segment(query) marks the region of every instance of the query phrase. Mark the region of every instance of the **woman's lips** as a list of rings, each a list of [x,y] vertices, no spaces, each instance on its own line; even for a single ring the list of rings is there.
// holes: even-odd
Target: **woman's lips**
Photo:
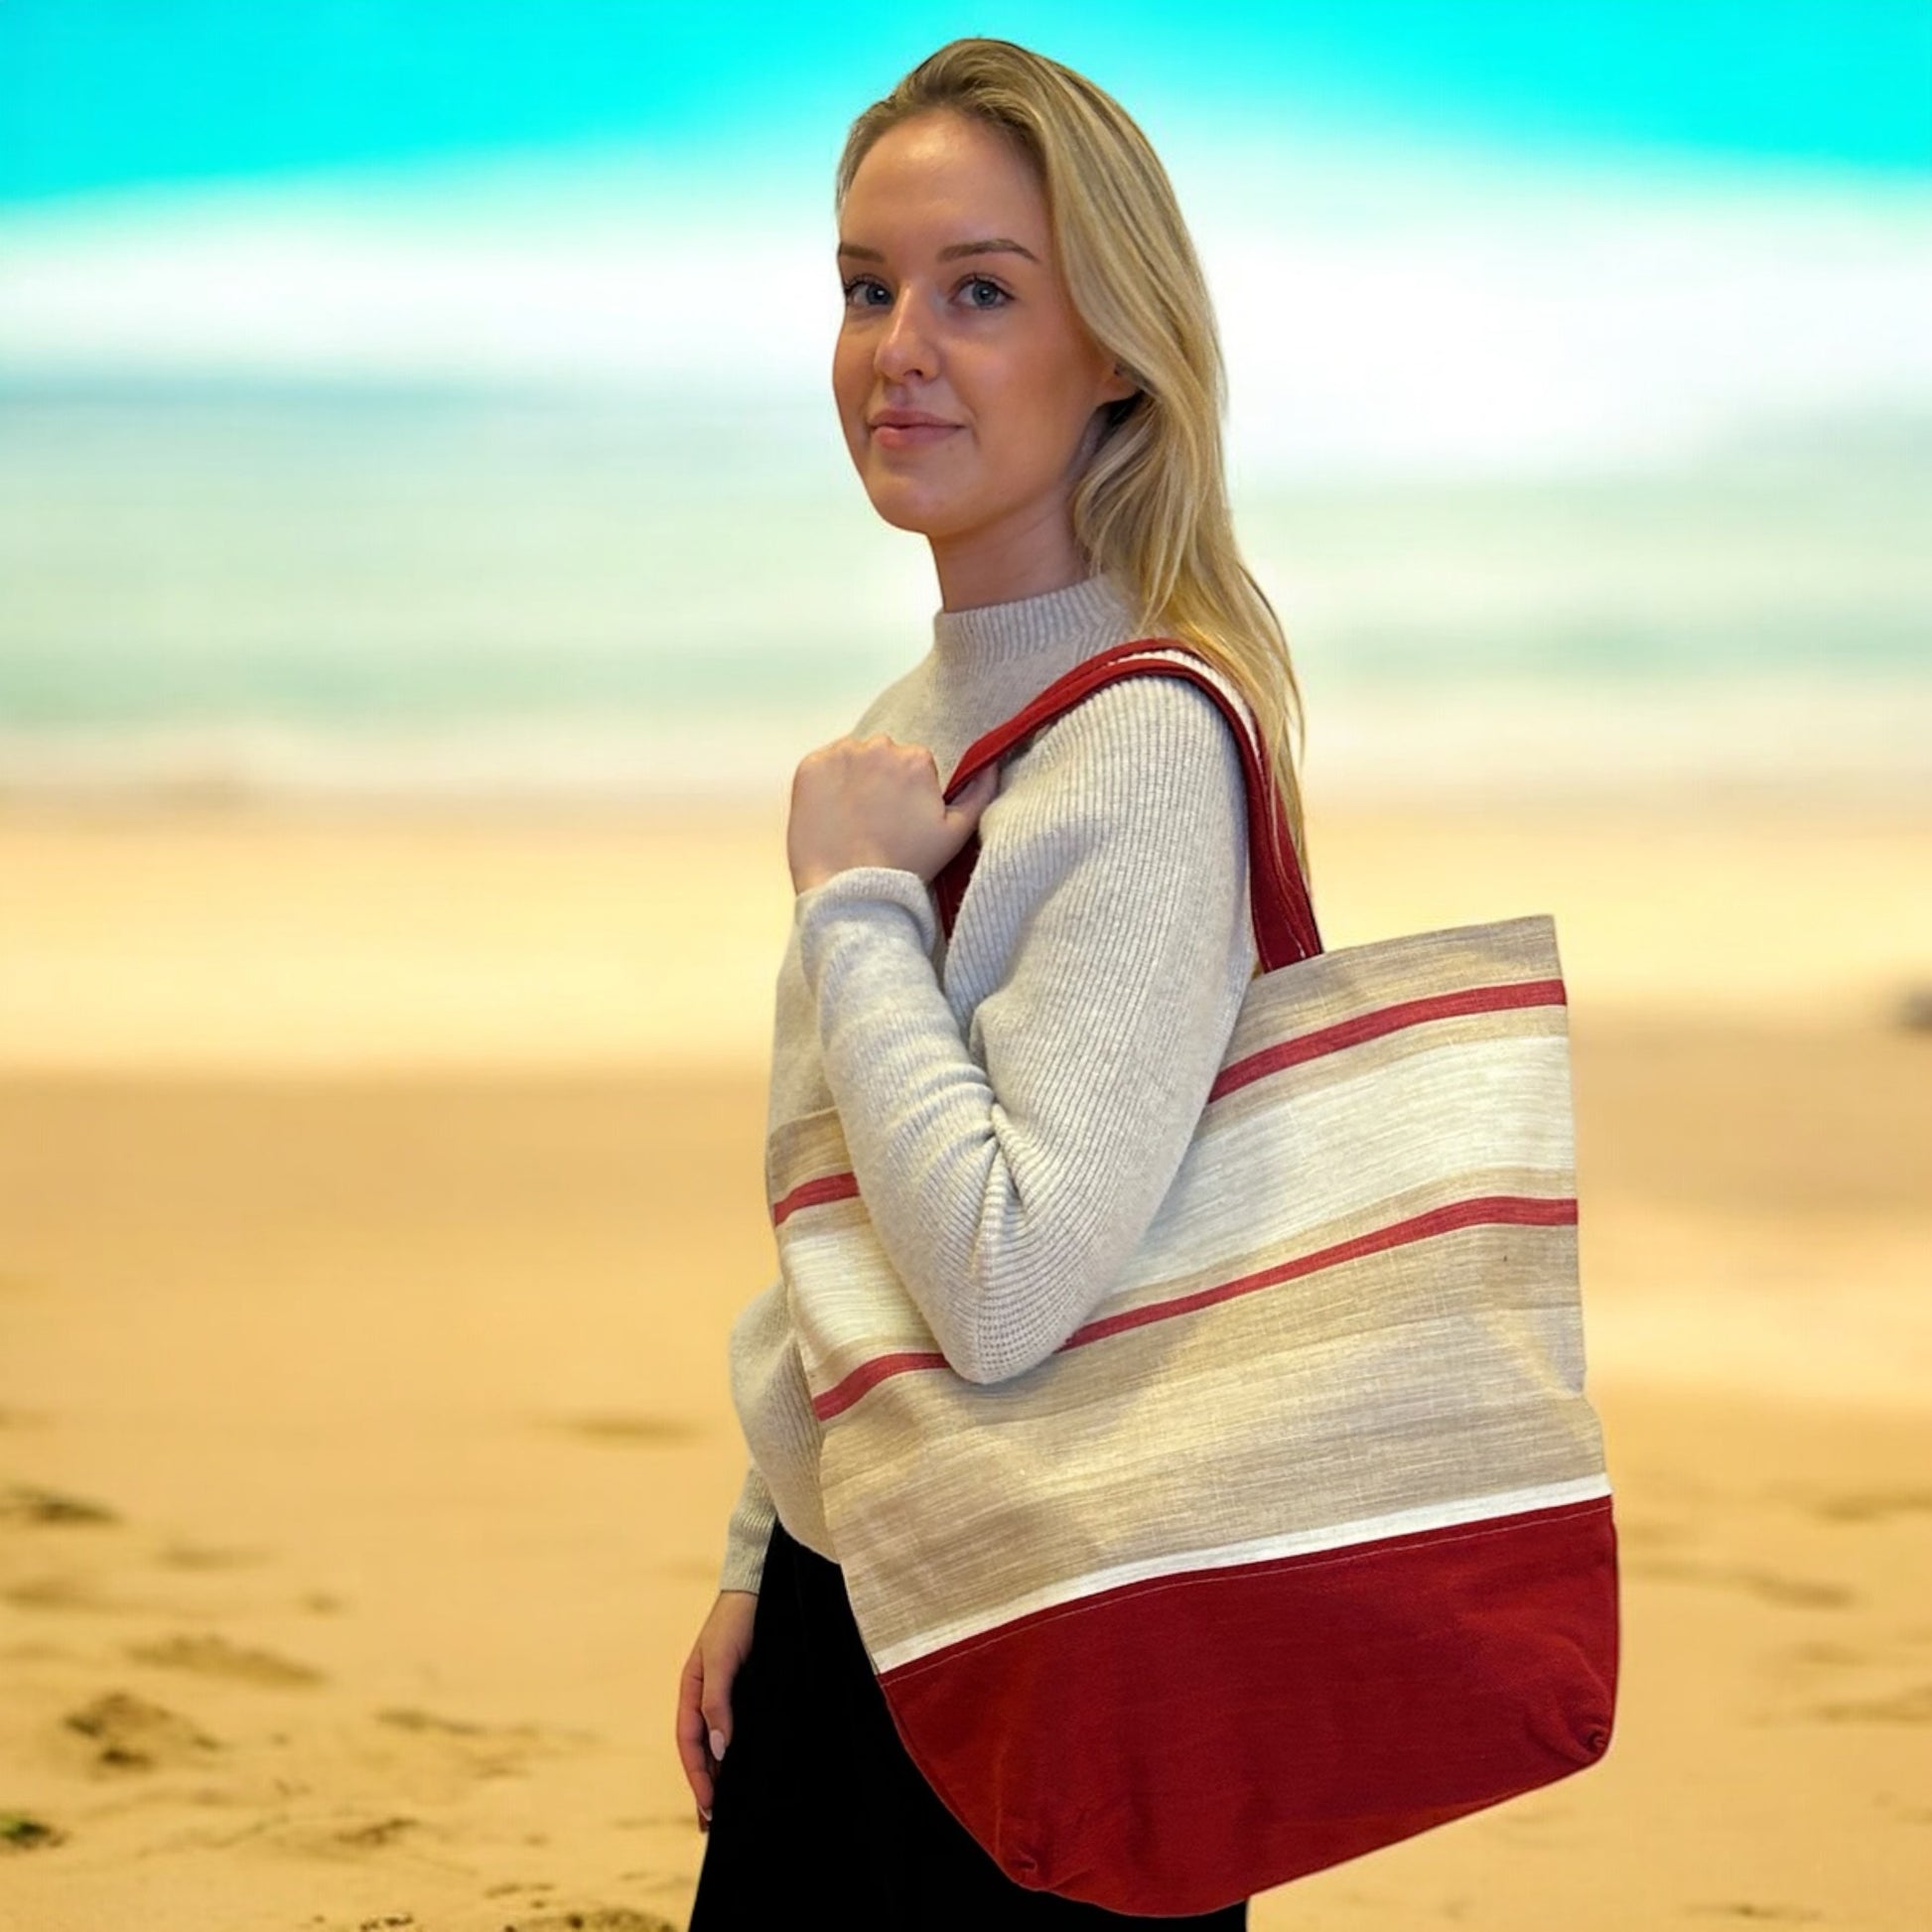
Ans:
[[[940,441],[954,433],[960,425],[897,425],[881,423],[873,426],[872,435],[881,446],[892,449],[920,447]]]

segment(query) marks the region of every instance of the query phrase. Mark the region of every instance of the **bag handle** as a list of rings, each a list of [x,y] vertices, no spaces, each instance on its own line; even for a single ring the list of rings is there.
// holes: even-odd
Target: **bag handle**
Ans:
[[[1201,664],[1202,655],[1173,639],[1154,637],[1123,642],[1096,653],[1057,678],[1018,713],[975,740],[965,751],[943,793],[948,804],[968,780],[1017,742],[1071,708],[1102,685],[1128,676],[1163,675],[1188,679],[1214,699],[1235,735],[1243,759],[1249,834],[1251,911],[1261,968],[1266,973],[1324,950],[1281,802],[1272,783],[1264,756],[1231,699],[1208,672],[1164,657],[1136,656],[1150,648],[1181,650]],[[942,926],[948,937],[980,850],[977,828],[933,881]],[[1271,808],[1281,833],[1282,863],[1273,864],[1266,835]]]

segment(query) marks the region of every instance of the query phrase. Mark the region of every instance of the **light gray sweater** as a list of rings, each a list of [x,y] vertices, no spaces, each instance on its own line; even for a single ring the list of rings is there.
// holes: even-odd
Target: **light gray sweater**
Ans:
[[[768,1128],[836,1106],[861,1195],[886,1253],[953,1368],[976,1383],[1017,1376],[1044,1360],[1087,1316],[1140,1241],[1177,1170],[1224,1054],[1257,959],[1248,898],[1245,803],[1240,757],[1223,716],[1208,695],[1180,678],[1139,677],[1106,687],[1010,752],[979,823],[980,854],[949,944],[930,888],[909,870],[856,866],[799,895],[776,989]],[[967,747],[1079,661],[1112,644],[1146,635],[1124,581],[1106,574],[1017,601],[934,615],[931,650],[870,703],[851,731],[929,747],[944,784]],[[836,1562],[817,1486],[819,1440],[780,1277],[746,1306],[730,1332],[730,1386],[752,1460],[728,1527],[721,1587],[757,1589],[774,1511],[794,1539]]]

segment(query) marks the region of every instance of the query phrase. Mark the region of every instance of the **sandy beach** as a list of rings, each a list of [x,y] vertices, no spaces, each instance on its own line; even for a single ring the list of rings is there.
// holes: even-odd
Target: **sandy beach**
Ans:
[[[770,993],[791,903],[776,807],[697,819],[19,810],[0,817],[0,1925],[8,1932],[655,1932],[683,1927],[703,1845],[669,1735],[677,1670],[709,1603],[743,1456],[723,1368],[730,1320],[774,1270],[760,1174]],[[1905,1022],[1932,983],[1932,820],[1871,805],[1825,817],[1733,801],[1709,810],[1335,811],[1312,818],[1314,897],[1328,946],[1537,910],[1555,914],[1571,1006],[1588,1383],[1605,1428],[1622,1557],[1623,1662],[1616,1737],[1588,1773],[1259,1898],[1255,1928],[1613,1932],[1763,1924],[1904,1931],[1922,1924],[1932,1852],[1932,1025]]]

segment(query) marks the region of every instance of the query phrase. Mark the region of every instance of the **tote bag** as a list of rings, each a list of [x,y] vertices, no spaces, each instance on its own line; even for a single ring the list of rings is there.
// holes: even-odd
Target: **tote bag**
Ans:
[[[1199,653],[1151,637],[1091,656],[967,750],[946,789],[949,799],[983,765],[1114,677],[1186,676],[1218,702],[1243,752],[1258,962],[1190,1147],[1149,1230],[1107,1298],[1047,1360],[1000,1384],[971,1384],[951,1370],[870,1225],[834,1110],[785,1124],[767,1144],[767,1182],[802,1361],[820,1425],[824,1507],[865,1648],[907,1751],[944,1804],[1015,1882],[1133,1915],[1201,1914],[1547,1784],[1599,1760],[1612,1734],[1618,1644],[1616,1543],[1600,1428],[1585,1392],[1567,1011],[1552,917],[1540,913],[1323,951],[1291,844],[1270,864],[1265,815],[1282,812],[1254,735]],[[977,853],[977,833],[932,886],[949,934]]]

